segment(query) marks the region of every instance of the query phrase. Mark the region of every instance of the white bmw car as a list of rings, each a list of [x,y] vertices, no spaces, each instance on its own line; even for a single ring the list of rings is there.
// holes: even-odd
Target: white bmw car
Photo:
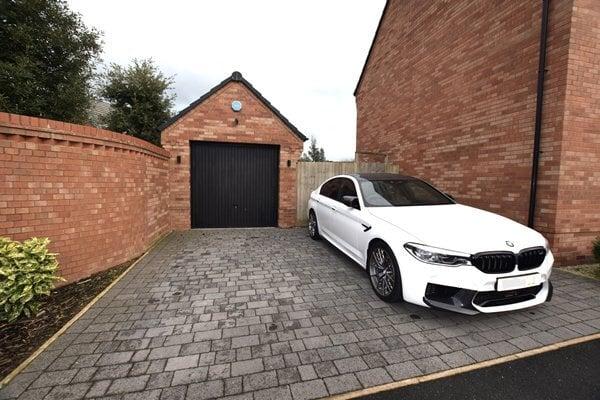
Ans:
[[[322,236],[367,270],[373,289],[380,298],[389,302],[404,300],[411,303],[468,314],[497,312],[520,309],[537,305],[550,300],[552,293],[550,277],[554,259],[546,239],[539,233],[514,221],[490,212],[458,204],[448,195],[419,179],[395,174],[354,174],[332,177],[311,193],[308,206],[309,214],[309,234],[314,240]]]

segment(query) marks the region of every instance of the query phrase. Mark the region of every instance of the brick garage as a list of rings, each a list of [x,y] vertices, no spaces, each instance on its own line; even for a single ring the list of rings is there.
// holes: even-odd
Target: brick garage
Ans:
[[[296,216],[296,165],[306,138],[238,73],[234,73],[171,120],[162,133],[163,149],[131,136],[96,128],[13,114],[0,113],[0,235],[22,240],[35,236],[51,238],[50,250],[59,253],[60,273],[69,283],[127,261],[141,254],[155,241],[170,231],[190,228],[190,142],[258,144],[276,150],[277,158],[272,160],[276,172],[274,221],[281,227],[294,226]],[[231,107],[233,99],[244,105],[239,112],[234,112]]]
[[[403,172],[424,178],[456,196],[461,202],[497,212],[524,223],[528,222],[535,122],[539,51],[541,33],[542,3],[512,0],[500,2],[388,0],[355,93],[357,106],[357,159],[365,161],[387,161],[398,165]],[[534,226],[550,240],[560,263],[573,263],[589,258],[592,239],[600,234],[600,42],[600,3],[596,0],[551,0],[549,10],[546,58],[537,199],[535,203]]]
[[[169,210],[172,229],[189,229],[192,225],[191,217],[192,211],[190,174],[191,158],[191,143],[198,142],[231,143],[270,145],[279,146],[278,172],[277,209],[277,225],[281,227],[294,227],[296,215],[296,163],[300,156],[306,137],[301,133],[284,117],[237,71],[233,74],[166,123],[162,128],[161,141],[164,147],[172,155],[169,164],[169,177],[170,189]],[[231,107],[234,101],[240,102],[242,109],[236,112]],[[226,210],[218,210],[220,203],[214,212],[229,212]],[[205,188],[195,188],[201,192]],[[209,173],[221,173],[217,170]]]

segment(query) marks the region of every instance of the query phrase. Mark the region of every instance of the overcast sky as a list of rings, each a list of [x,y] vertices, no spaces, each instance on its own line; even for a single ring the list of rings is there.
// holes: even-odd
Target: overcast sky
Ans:
[[[82,15],[85,23],[102,31],[104,44],[104,63],[113,62],[126,65],[133,58],[153,58],[164,73],[175,76],[176,107],[179,111],[235,71],[239,71],[306,136],[314,136],[325,149],[328,160],[353,159],[355,148],[356,114],[353,92],[384,5],[385,0],[279,0],[275,1],[259,0],[150,1],[114,0],[93,1],[87,0],[69,0],[70,7]]]

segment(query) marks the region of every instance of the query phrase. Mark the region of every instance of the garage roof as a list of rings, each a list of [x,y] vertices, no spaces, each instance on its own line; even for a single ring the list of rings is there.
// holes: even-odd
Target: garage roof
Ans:
[[[300,139],[305,142],[308,138],[303,134],[286,118],[256,89],[244,78],[240,72],[234,71],[231,75],[202,96],[193,102],[187,107],[174,116],[159,127],[159,130],[162,131],[174,123],[197,106],[229,83],[232,82],[238,82],[243,84],[268,108]]]

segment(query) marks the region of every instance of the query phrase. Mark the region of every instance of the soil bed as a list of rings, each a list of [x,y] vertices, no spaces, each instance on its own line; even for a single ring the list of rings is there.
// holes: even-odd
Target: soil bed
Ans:
[[[135,259],[105,271],[103,271],[83,280],[54,289],[49,297],[42,299],[43,303],[40,307],[40,312],[37,316],[30,318],[23,317],[12,323],[0,323],[0,379],[8,374],[37,349],[93,299],[99,293],[118,277],[128,267],[135,261]]]

